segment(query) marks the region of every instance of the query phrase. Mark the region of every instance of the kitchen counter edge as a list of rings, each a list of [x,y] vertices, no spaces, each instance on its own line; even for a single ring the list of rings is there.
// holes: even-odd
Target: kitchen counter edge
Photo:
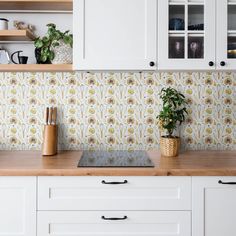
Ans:
[[[101,168],[97,167],[93,168],[85,168],[83,167],[77,168],[77,165],[82,155],[82,151],[63,151],[56,156],[46,157],[42,157],[40,152],[36,151],[0,151],[0,176],[236,176],[236,151],[188,151],[181,153],[178,157],[174,158],[161,157],[159,151],[148,151],[149,156],[155,164],[155,168],[133,168],[129,167],[123,168]]]

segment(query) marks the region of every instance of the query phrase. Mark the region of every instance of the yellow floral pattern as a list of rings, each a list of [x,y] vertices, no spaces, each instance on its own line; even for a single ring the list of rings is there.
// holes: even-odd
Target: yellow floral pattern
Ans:
[[[44,122],[44,111],[46,106],[58,106],[59,120],[59,141],[60,149],[68,149],[72,150],[83,149],[115,149],[122,150],[137,149],[144,150],[158,147],[159,135],[156,118],[161,106],[161,102],[158,94],[162,87],[173,86],[186,95],[188,102],[188,110],[189,114],[185,123],[180,130],[183,149],[236,149],[236,73],[219,72],[209,73],[205,72],[187,73],[102,73],[0,73],[0,149],[4,150],[13,149],[25,150],[32,149],[40,149],[42,141],[42,126]]]

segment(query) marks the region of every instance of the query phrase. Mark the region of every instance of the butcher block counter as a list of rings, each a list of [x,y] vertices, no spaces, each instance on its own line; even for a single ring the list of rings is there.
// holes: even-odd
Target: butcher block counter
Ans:
[[[76,167],[82,155],[82,151],[67,151],[59,153],[57,156],[47,157],[42,157],[40,152],[34,151],[0,151],[0,176],[236,176],[236,151],[187,151],[181,154],[176,158],[171,158],[161,157],[159,151],[148,151],[148,154],[155,165],[155,168],[129,168],[131,167],[123,168],[104,168],[96,167],[94,168]]]

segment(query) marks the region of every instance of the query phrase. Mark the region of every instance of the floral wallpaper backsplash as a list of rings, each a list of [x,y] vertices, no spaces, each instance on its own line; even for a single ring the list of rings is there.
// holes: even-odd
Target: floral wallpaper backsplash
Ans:
[[[133,149],[144,150],[158,148],[160,134],[157,125],[156,117],[161,106],[161,101],[158,95],[162,87],[172,86],[184,93],[187,97],[189,114],[185,123],[181,128],[180,133],[182,140],[182,149],[203,149],[236,150],[236,73],[218,72],[172,73],[76,73],[0,73],[0,150],[17,150],[40,149],[42,141],[42,130],[45,117],[44,113],[46,106],[58,106],[59,138],[59,148],[66,150],[89,149],[102,150],[107,149],[126,150]]]

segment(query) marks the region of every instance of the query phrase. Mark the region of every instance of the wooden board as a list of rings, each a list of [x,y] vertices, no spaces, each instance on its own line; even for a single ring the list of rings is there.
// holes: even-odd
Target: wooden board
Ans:
[[[236,151],[187,151],[181,154],[176,158],[169,158],[161,157],[159,151],[149,151],[148,154],[155,164],[155,168],[76,168],[83,152],[75,151],[66,151],[61,153],[56,156],[48,157],[42,157],[40,152],[28,151],[0,151],[0,176],[236,176]]]
[[[31,11],[29,10],[36,11],[72,11],[73,9],[73,0],[1,0],[0,3],[0,10],[19,11]]]
[[[35,37],[29,30],[0,30],[0,41],[32,41],[36,38]]]
[[[56,65],[50,64],[28,64],[24,65],[14,64],[4,64],[0,65],[0,72],[39,72],[44,72],[42,71],[49,72],[62,72],[66,71],[70,72],[73,71],[72,67],[74,67],[70,64],[66,64],[60,65],[61,64]]]

